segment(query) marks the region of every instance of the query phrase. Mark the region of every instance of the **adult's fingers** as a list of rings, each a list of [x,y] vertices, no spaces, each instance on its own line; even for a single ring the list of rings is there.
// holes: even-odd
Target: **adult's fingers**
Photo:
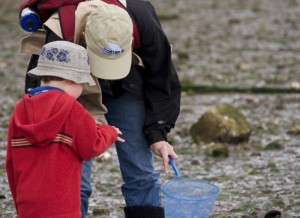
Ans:
[[[166,154],[162,156],[164,168],[165,173],[168,174],[169,172],[169,158],[167,154]]]
[[[171,156],[174,161],[177,161],[178,160],[178,156],[174,150],[172,150],[169,155],[170,156]]]

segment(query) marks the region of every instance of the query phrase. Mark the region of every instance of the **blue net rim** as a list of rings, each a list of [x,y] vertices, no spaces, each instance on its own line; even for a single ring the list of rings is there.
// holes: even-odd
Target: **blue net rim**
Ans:
[[[211,183],[205,181],[192,179],[180,177],[175,177],[170,180],[165,184],[162,186],[162,190],[164,194],[171,198],[179,200],[192,201],[204,201],[210,199],[216,199],[220,192],[220,191],[219,187]],[[206,185],[213,189],[215,194],[210,195],[206,197],[192,198],[194,199],[189,198],[179,197],[173,194],[170,194],[167,190],[168,186],[170,186],[171,182],[174,180],[180,180],[180,179],[184,180],[184,181],[201,183]]]

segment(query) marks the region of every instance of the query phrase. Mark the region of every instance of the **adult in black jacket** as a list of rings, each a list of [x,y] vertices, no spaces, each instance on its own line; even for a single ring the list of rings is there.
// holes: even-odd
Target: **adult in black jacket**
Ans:
[[[168,172],[168,156],[170,155],[177,160],[177,156],[172,147],[167,141],[167,135],[174,126],[180,110],[180,104],[181,88],[176,71],[171,60],[171,49],[170,44],[164,32],[157,16],[154,8],[149,2],[140,0],[127,0],[127,10],[134,22],[136,23],[140,38],[141,46],[133,51],[143,60],[144,68],[140,67],[134,61],[129,75],[120,81],[100,81],[104,98],[104,103],[108,110],[106,117],[110,124],[118,126],[122,132],[127,144],[117,144],[117,148],[123,180],[122,190],[127,206],[124,210],[127,218],[137,218],[150,217],[157,218],[164,217],[164,212],[161,206],[159,177],[159,173],[154,171],[152,150],[156,155],[162,157],[165,171]],[[108,83],[109,85],[107,91],[105,88]]]
[[[122,137],[127,141],[121,144],[116,143],[116,147],[120,164],[121,171],[124,182],[122,186],[122,192],[126,202],[125,212],[125,216],[129,218],[137,218],[150,217],[157,218],[164,217],[164,211],[161,205],[159,178],[160,174],[154,170],[153,159],[153,153],[161,157],[163,161],[165,172],[169,171],[168,156],[172,156],[175,160],[178,158],[171,145],[167,142],[167,135],[174,126],[180,110],[180,104],[181,88],[176,71],[171,60],[171,47],[159,21],[154,8],[149,2],[141,0],[127,0],[127,7],[125,7],[137,28],[140,40],[138,45],[135,44],[134,51],[142,60],[144,67],[138,65],[139,60],[134,56],[131,69],[128,76],[120,80],[108,80],[98,79],[101,85],[104,103],[108,110],[106,117],[109,124],[117,126],[123,133]],[[46,42],[60,39],[48,28]],[[38,83],[27,77],[26,88],[36,86]],[[28,69],[34,68],[37,57],[33,56]],[[85,177],[83,171],[83,176],[85,180],[90,180],[88,173]]]

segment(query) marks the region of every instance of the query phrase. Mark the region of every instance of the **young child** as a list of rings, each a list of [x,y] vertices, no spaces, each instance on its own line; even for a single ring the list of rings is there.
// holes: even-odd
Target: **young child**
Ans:
[[[41,79],[41,86],[30,90],[16,106],[10,122],[8,136],[6,166],[9,184],[19,218],[81,218],[80,197],[80,188],[82,161],[87,160],[99,155],[109,148],[116,141],[125,142],[117,134],[122,134],[119,129],[108,125],[98,125],[93,118],[81,105],[76,99],[80,96],[85,82],[91,85],[96,84],[90,74],[90,66],[86,50],[81,46],[65,41],[57,41],[46,44],[42,49],[37,67],[27,73],[37,76]]]

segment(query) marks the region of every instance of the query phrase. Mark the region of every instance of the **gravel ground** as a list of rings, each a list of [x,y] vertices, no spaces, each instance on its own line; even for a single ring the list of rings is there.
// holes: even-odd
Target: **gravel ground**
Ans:
[[[257,217],[269,210],[276,209],[284,213],[283,217],[300,217],[300,135],[288,133],[290,128],[300,124],[300,94],[267,94],[263,95],[247,94],[228,94],[224,93],[207,95],[183,93],[181,113],[175,128],[169,136],[181,158],[176,165],[183,176],[212,182],[219,187],[221,191],[211,216],[216,218]],[[252,87],[300,87],[300,34],[298,21],[300,16],[300,0],[213,0],[209,1],[201,0],[166,0],[162,1],[152,0],[162,21],[163,26],[173,46],[173,56],[182,84]],[[18,42],[25,33],[20,30],[17,21],[17,8],[21,1],[1,0],[0,5],[0,20],[3,25],[0,26],[0,91],[1,95],[0,102],[0,217],[7,218],[15,217],[13,204],[7,183],[4,164],[5,156],[7,125],[11,113],[16,102],[23,94],[23,81],[29,56],[18,52]],[[189,128],[207,108],[218,103],[230,103],[239,109],[247,118],[252,128],[252,133],[248,143],[236,145],[229,145],[230,153],[229,158],[214,158],[207,155],[207,151],[213,144],[194,144],[190,138]],[[122,182],[119,172],[118,161],[113,147],[109,150],[112,159],[107,161],[95,160],[92,179],[94,191],[92,196],[89,217],[123,217],[122,210],[124,203],[120,190]],[[164,183],[175,175],[171,172],[169,176],[163,173],[160,160],[156,158],[156,169],[162,173],[161,182]],[[279,149],[269,150],[265,149],[267,144],[277,142],[283,147]]]

